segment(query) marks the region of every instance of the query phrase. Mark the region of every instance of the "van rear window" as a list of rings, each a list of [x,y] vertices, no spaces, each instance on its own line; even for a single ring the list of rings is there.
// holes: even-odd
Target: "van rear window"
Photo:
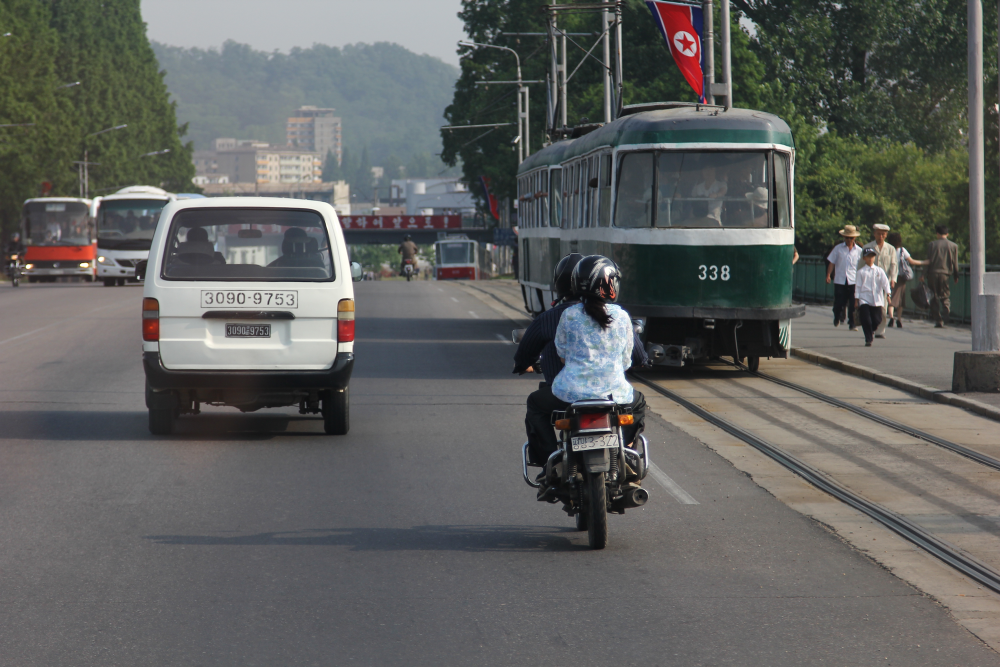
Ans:
[[[181,211],[173,217],[162,261],[162,276],[167,279],[181,280],[246,281],[329,281],[335,279],[331,244],[322,216],[311,210],[287,209],[193,208]]]

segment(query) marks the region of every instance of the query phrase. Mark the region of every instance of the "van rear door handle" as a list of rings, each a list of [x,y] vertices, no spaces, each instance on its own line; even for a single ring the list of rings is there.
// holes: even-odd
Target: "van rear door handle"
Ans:
[[[211,310],[203,313],[202,319],[228,319],[251,320],[292,320],[296,318],[293,313],[288,311],[252,311],[230,310]]]

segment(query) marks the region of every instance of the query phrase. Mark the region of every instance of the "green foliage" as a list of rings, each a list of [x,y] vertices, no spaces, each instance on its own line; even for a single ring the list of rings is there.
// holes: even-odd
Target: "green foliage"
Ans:
[[[97,3],[74,0],[0,0],[0,24],[13,35],[0,41],[0,124],[34,122],[31,128],[0,128],[0,166],[6,176],[0,186],[0,221],[7,232],[16,224],[23,199],[39,195],[42,181],[53,183],[52,195],[74,196],[80,193],[75,162],[82,159],[86,150],[90,161],[99,163],[90,169],[91,195],[129,185],[144,184],[191,192],[194,172],[190,145],[182,145],[175,115],[146,36],[138,0]],[[119,124],[128,124],[126,129],[95,136],[86,136]],[[170,149],[163,155],[140,158],[143,153]],[[59,87],[80,80],[80,86]]]
[[[343,143],[359,154],[367,146],[372,163],[379,164],[390,154],[405,156],[438,152],[437,130],[457,73],[454,67],[432,57],[415,54],[398,45],[386,43],[349,45],[341,49],[317,44],[307,49],[296,48],[287,54],[262,52],[229,40],[218,50],[188,49],[153,43],[156,55],[167,74],[166,81],[178,105],[178,116],[190,125],[192,137],[199,148],[209,148],[216,137],[255,138],[284,145],[286,119],[302,104],[336,108],[343,123]]]
[[[645,3],[640,0],[628,0],[623,9],[624,104],[664,100],[695,101],[695,96],[674,63]],[[524,80],[545,80],[551,56],[546,38],[505,38],[500,32],[544,32],[546,28],[542,0],[464,0],[460,16],[472,41],[507,46],[519,52]],[[511,54],[495,49],[467,49],[451,104],[444,113],[452,125],[514,122],[516,114],[516,94],[514,85],[476,86],[478,80],[516,80],[515,60]],[[509,125],[492,131],[462,130],[442,131],[444,147],[442,158],[448,164],[462,163],[466,181],[474,182],[481,176],[490,176],[495,194],[500,197],[515,197],[516,149],[511,143],[517,128]],[[594,123],[603,119],[603,80],[600,60],[601,46],[578,68],[596,37],[573,37],[578,46],[570,43],[569,72],[576,71],[569,83],[568,123],[572,126],[586,119]],[[750,47],[749,37],[740,29],[734,15],[732,25],[734,96],[739,106],[755,108],[759,103],[764,70]],[[540,149],[545,133],[546,92],[544,83],[530,86],[531,149]],[[559,26],[569,32],[601,32],[601,15],[594,13],[560,15]],[[472,190],[481,201],[482,193]],[[716,63],[722,63],[717,52]]]

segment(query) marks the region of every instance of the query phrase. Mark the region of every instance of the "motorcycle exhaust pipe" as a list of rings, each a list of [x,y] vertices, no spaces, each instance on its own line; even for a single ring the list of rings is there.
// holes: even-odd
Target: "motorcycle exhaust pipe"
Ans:
[[[648,502],[648,492],[639,486],[638,488],[632,488],[624,494],[622,506],[625,508],[633,508],[640,507]]]

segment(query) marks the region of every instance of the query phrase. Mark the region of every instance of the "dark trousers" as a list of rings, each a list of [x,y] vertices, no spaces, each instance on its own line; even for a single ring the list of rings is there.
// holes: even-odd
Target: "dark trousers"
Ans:
[[[930,313],[931,319],[938,323],[943,323],[948,321],[950,316],[950,292],[951,286],[949,282],[949,275],[940,273],[931,273],[926,275],[925,282],[933,294],[930,305]]]
[[[543,383],[538,390],[529,395],[527,402],[527,411],[525,419],[526,431],[529,443],[529,452],[533,461],[538,464],[544,463],[550,454],[558,448],[558,442],[551,421],[552,412],[565,409],[570,405],[552,394],[551,386]],[[644,416],[646,404],[642,394],[634,390],[633,401],[630,405],[634,418],[633,424],[622,428],[623,439],[627,445],[633,441],[644,428]]]
[[[850,328],[855,328],[854,309],[854,299],[855,285],[848,285],[834,284],[834,303],[833,310],[835,323],[845,321],[845,307],[847,311],[847,320]]]
[[[859,307],[859,318],[866,342],[873,342],[874,336],[874,332],[878,327],[882,320],[882,308],[878,306],[873,306],[862,303]]]

